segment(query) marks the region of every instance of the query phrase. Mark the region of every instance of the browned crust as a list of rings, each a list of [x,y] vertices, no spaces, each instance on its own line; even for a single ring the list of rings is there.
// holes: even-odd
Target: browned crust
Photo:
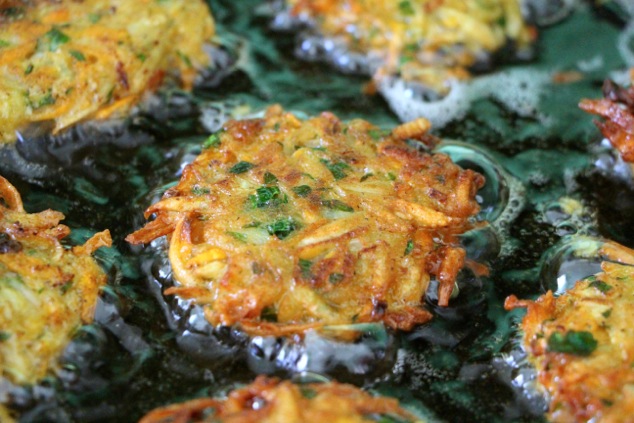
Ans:
[[[281,421],[315,423],[334,421],[359,422],[376,421],[369,416],[390,415],[411,422],[417,421],[415,417],[398,406],[398,401],[392,398],[375,397],[353,386],[334,382],[299,385],[273,378],[260,376],[249,385],[231,392],[225,401],[206,398],[198,399],[157,409],[149,413],[141,419],[139,423],[196,423],[215,422],[248,423]]]

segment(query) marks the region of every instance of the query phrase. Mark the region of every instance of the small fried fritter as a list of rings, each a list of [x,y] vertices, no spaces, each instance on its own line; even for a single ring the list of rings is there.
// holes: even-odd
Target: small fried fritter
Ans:
[[[91,255],[97,249],[111,244],[109,231],[97,233],[83,245],[67,249],[59,242],[70,233],[69,228],[58,223],[64,218],[62,213],[51,210],[34,213],[24,212],[19,192],[5,179],[0,176],[0,376],[16,384],[33,384],[55,369],[58,358],[78,327],[91,322],[99,290],[106,283],[107,277]]]
[[[524,344],[530,361],[538,371],[538,379],[551,397],[549,419],[554,422],[634,422],[634,277],[634,251],[611,242],[606,244],[600,252],[611,260],[602,263],[603,272],[578,282],[574,287],[559,297],[554,297],[550,291],[535,301],[520,301],[512,295],[505,303],[506,308],[527,307],[528,311],[522,323],[524,334]]]
[[[270,334],[298,333],[310,328],[364,322],[384,322],[388,327],[407,330],[432,318],[421,304],[432,275],[439,280],[439,305],[447,306],[458,273],[465,263],[465,253],[456,236],[471,228],[470,218],[479,211],[475,196],[485,179],[473,171],[460,169],[447,156],[423,154],[404,142],[407,137],[433,143],[434,139],[426,133],[430,124],[423,118],[384,132],[364,120],[353,120],[346,125],[329,112],[305,121],[272,106],[265,118],[226,122],[223,132],[212,135],[206,142],[202,154],[184,170],[180,183],[166,192],[162,200],[146,209],[146,219],[155,214],[155,219],[126,239],[133,244],[146,243],[168,234],[170,262],[177,285],[165,291],[196,302],[213,325],[241,325],[246,332]]]
[[[377,76],[399,73],[405,80],[421,82],[439,91],[445,91],[447,78],[467,78],[468,69],[507,45],[512,44],[518,49],[526,49],[535,37],[534,29],[526,25],[522,17],[518,0],[400,0],[287,0],[293,15],[310,18],[323,35],[344,40],[350,50],[367,55],[370,60],[383,63]]]
[[[156,89],[167,74],[175,73],[185,88],[191,87],[198,71],[209,65],[210,59],[202,47],[214,35],[214,24],[206,4],[201,0],[81,0],[46,1],[42,0],[12,0],[0,2],[0,143],[15,141],[17,132],[32,123],[51,121],[53,130],[58,131],[82,120],[106,118],[114,114],[122,115],[138,102],[145,92]]]
[[[603,122],[595,121],[595,123],[605,137],[609,140],[613,147],[619,151],[624,161],[634,164],[634,86],[626,87],[621,87],[610,80],[606,80],[603,86],[603,93],[605,98],[600,100],[594,100],[584,99],[579,103],[579,107],[585,111],[606,118]],[[632,70],[632,76],[634,81],[634,70]]]
[[[420,422],[422,421],[400,407],[396,399],[384,397],[375,397],[353,386],[334,382],[305,384],[299,385],[286,381],[260,376],[251,384],[231,392],[225,401],[208,398],[203,398],[154,410],[141,419],[139,423],[174,423],[178,422],[207,423],[215,422],[232,423],[267,422],[274,423],[310,423],[337,422],[346,423],[379,422]]]

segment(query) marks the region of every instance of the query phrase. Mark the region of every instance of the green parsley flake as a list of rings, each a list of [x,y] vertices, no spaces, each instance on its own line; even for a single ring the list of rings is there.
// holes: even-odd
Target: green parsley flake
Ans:
[[[199,196],[210,193],[210,190],[207,188],[200,187],[198,186],[194,186],[191,191],[194,195]]]
[[[74,50],[70,50],[70,54],[77,60],[82,62],[86,60],[84,55],[80,51]]]
[[[255,165],[251,163],[244,161],[240,161],[229,169],[229,172],[233,174],[241,174],[246,172],[250,170],[255,167]]]
[[[293,188],[292,189],[293,192],[300,197],[304,198],[311,194],[312,190],[311,186],[305,185],[301,185]]]
[[[307,279],[311,279],[312,277],[311,266],[312,268],[312,264],[311,260],[299,259],[299,263],[298,263],[301,270],[301,272],[302,278]]]
[[[268,185],[269,184],[273,184],[277,182],[278,182],[278,178],[273,174],[267,171],[264,175],[264,183]]]
[[[242,242],[246,242],[248,238],[247,235],[243,234],[244,233],[230,231],[226,231],[226,234],[231,236],[235,239]]]
[[[565,335],[559,332],[552,333],[548,339],[548,351],[563,353],[580,356],[589,356],[597,348],[598,343],[590,332],[584,331],[568,331]]]
[[[589,287],[595,288],[604,294],[608,292],[612,289],[612,286],[604,282],[599,280],[594,280],[596,281],[592,281],[589,285]]]
[[[220,146],[220,138],[217,132],[209,136],[203,143],[202,148],[205,149],[214,148]]]
[[[354,212],[353,208],[347,204],[339,200],[335,199],[333,200],[322,200],[322,202],[321,202],[323,206],[331,209],[346,212]]]
[[[276,322],[278,321],[277,317],[277,313],[274,307],[272,306],[266,306],[262,311],[260,315],[260,319],[263,321],[272,322]]]
[[[69,42],[71,38],[55,27],[54,27],[44,35],[44,36],[48,42],[49,50],[52,52],[57,50],[60,46]]]
[[[336,180],[344,179],[347,175],[345,171],[352,168],[346,163],[341,161],[336,163],[325,159],[320,159],[321,163],[325,165],[331,173]]]
[[[343,280],[345,276],[344,274],[340,273],[331,273],[329,276],[329,282],[332,284],[337,284]]]
[[[404,251],[404,255],[408,255],[412,252],[414,248],[414,244],[413,240],[408,240],[406,247]]]
[[[192,68],[193,68],[193,65],[190,59],[187,55],[180,51],[177,51],[178,56],[180,57],[182,61],[186,64],[187,67]]]
[[[289,236],[293,231],[299,228],[299,224],[291,217],[287,217],[289,218],[284,218],[267,225],[266,228],[270,235],[275,235],[278,239],[282,240]]]
[[[409,16],[415,15],[415,11],[412,5],[409,0],[404,0],[399,3],[399,9],[402,15]]]
[[[284,194],[282,194],[281,190],[276,186],[262,186],[256,190],[256,194],[251,195],[250,194],[248,198],[252,208],[263,208],[268,206],[273,207],[283,204],[288,203],[288,197]]]
[[[300,387],[300,391],[303,397],[307,399],[312,399],[317,396],[317,392],[313,389],[308,387]]]

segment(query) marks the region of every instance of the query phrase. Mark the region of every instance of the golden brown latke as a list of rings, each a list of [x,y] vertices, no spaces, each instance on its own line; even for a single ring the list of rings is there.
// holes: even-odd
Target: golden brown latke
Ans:
[[[550,396],[549,419],[554,422],[634,422],[634,416],[634,279],[634,251],[609,241],[603,246],[601,254],[611,260],[602,262],[603,272],[578,282],[576,286],[557,298],[550,291],[535,301],[520,301],[514,296],[508,297],[505,308],[527,307],[528,311],[522,323],[524,334],[524,344],[530,360],[538,372],[538,380]]]
[[[57,360],[77,328],[92,321],[94,309],[100,287],[106,283],[107,276],[91,256],[96,249],[112,244],[108,230],[96,234],[83,245],[67,249],[59,242],[70,233],[69,228],[58,223],[65,217],[59,211],[47,210],[37,213],[28,213],[24,211],[19,193],[7,180],[0,176],[0,376],[16,384],[31,384],[36,382],[56,367]]]
[[[292,14],[310,17],[323,35],[343,39],[350,50],[368,55],[373,60],[377,59],[384,63],[377,76],[399,73],[406,80],[422,82],[442,92],[447,88],[446,82],[447,78],[464,78],[468,76],[467,69],[508,44],[512,44],[519,49],[527,48],[535,37],[535,30],[524,23],[518,0],[407,0],[401,1],[383,0],[287,0]]]
[[[620,86],[609,80],[606,80],[603,87],[604,99],[598,100],[583,99],[578,106],[585,111],[606,118],[603,122],[595,121],[596,126],[600,129],[604,137],[608,139],[614,148],[619,151],[624,161],[634,164],[634,87],[632,86],[625,88]],[[634,81],[634,69],[631,72]]]
[[[427,132],[429,124],[423,118],[384,132],[362,119],[344,123],[328,112],[304,122],[277,107],[269,108],[265,118],[227,122],[221,132],[210,136],[201,155],[185,168],[181,181],[145,212],[146,219],[155,214],[155,219],[126,239],[133,244],[146,243],[167,234],[169,241],[169,258],[177,284],[165,292],[196,301],[213,325],[240,325],[246,332],[272,334],[297,333],[312,328],[361,322],[383,322],[390,327],[405,330],[429,320],[432,315],[421,306],[431,276],[439,279],[439,305],[447,306],[458,273],[465,263],[465,252],[456,237],[471,227],[470,218],[479,210],[474,196],[485,180],[481,175],[458,167],[445,155],[421,153],[403,141],[409,137],[434,142]]]
[[[305,384],[299,385],[286,381],[260,376],[251,384],[231,392],[226,400],[203,398],[154,410],[141,419],[139,423],[174,423],[178,422],[207,423],[215,422],[232,423],[278,422],[291,423],[320,423],[325,422],[350,423],[377,422],[384,418],[388,421],[409,422],[422,422],[414,416],[400,407],[396,399],[384,397],[375,397],[353,386],[334,382]]]
[[[210,64],[210,59],[202,47],[214,35],[214,24],[207,6],[202,0],[101,0],[19,1],[0,2],[0,143],[16,141],[16,131],[32,123],[52,120],[52,130],[57,131],[83,120],[105,118],[114,114],[124,114],[141,99],[145,92],[155,90],[167,74],[176,73],[185,88],[191,87],[197,72]]]

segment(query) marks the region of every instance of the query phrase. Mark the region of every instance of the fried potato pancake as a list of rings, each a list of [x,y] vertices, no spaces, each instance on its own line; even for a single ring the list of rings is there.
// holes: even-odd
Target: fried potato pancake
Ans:
[[[170,262],[177,285],[164,292],[193,300],[204,309],[207,319],[214,325],[240,325],[246,332],[276,335],[300,333],[310,328],[365,322],[384,322],[388,327],[407,330],[432,318],[421,304],[432,275],[439,280],[439,305],[447,306],[458,273],[465,263],[465,253],[456,236],[472,227],[471,218],[480,210],[474,196],[485,180],[481,175],[453,164],[447,155],[423,153],[403,141],[416,138],[432,144],[435,140],[427,134],[429,123],[422,118],[386,132],[361,119],[345,123],[329,112],[304,121],[274,105],[262,119],[226,122],[222,131],[211,136],[195,161],[184,169],[181,181],[145,212],[146,219],[155,214],[155,219],[126,239],[133,244],[146,243],[168,234]]]
[[[214,24],[208,8],[203,0],[63,0],[57,1],[33,0],[10,0],[0,2],[0,143],[16,141],[16,131],[36,122],[50,122],[53,130],[58,131],[81,120],[102,118],[126,113],[148,91],[156,89],[167,74],[172,74],[180,80],[185,88],[190,88],[198,71],[210,64],[210,59],[202,47],[214,35]]]
[[[603,135],[609,140],[613,147],[619,151],[624,161],[634,164],[634,86],[622,87],[610,80],[606,80],[603,86],[603,93],[605,98],[600,100],[594,100],[584,99],[579,104],[580,108],[589,113],[600,116],[606,119],[604,122],[595,121],[595,125],[599,128]],[[634,82],[634,69],[629,72]]]
[[[519,49],[526,49],[535,38],[535,31],[524,22],[518,0],[406,0],[402,1],[382,0],[287,0],[292,14],[310,18],[324,36],[342,39],[351,50],[365,54],[372,60],[378,60],[384,64],[378,72],[378,76],[398,73],[406,80],[421,82],[443,92],[447,87],[446,82],[448,78],[468,78],[467,69],[508,44],[512,44]]]
[[[335,382],[303,384],[299,385],[291,382],[260,376],[251,384],[231,392],[225,401],[208,398],[203,398],[154,410],[141,419],[139,423],[171,423],[182,422],[203,423],[207,422],[242,423],[256,422],[315,423],[329,422],[348,423],[375,422],[379,421],[392,422],[420,422],[422,421],[401,408],[397,400],[392,398],[373,396],[354,386]]]
[[[527,313],[522,323],[524,334],[523,342],[530,361],[538,371],[538,380],[550,396],[549,419],[554,422],[634,422],[634,319],[632,313],[634,309],[634,251],[609,241],[600,252],[611,260],[602,262],[603,272],[580,281],[571,289],[559,297],[554,297],[550,291],[535,301],[521,301],[513,296],[506,299],[505,308],[527,307]]]
[[[91,255],[96,249],[112,244],[108,230],[96,234],[83,245],[67,249],[59,242],[70,233],[69,228],[58,223],[64,218],[62,213],[51,210],[34,213],[25,213],[19,193],[6,179],[0,176],[0,376],[16,384],[33,384],[55,369],[58,358],[78,327],[91,322],[99,290],[106,282],[107,276]]]

